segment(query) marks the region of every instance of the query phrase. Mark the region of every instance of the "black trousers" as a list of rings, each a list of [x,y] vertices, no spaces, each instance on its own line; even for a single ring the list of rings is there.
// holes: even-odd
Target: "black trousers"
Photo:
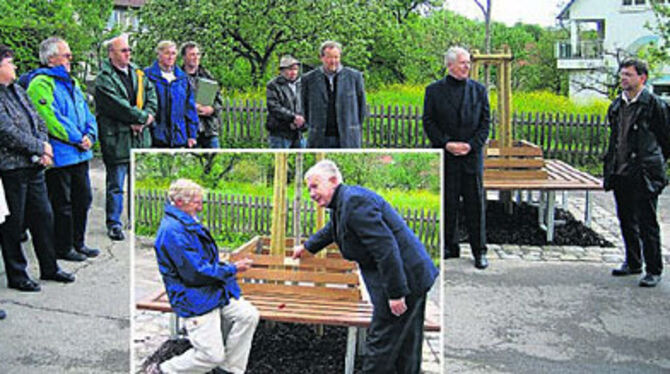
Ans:
[[[28,280],[29,276],[26,270],[27,266],[27,261],[21,246],[21,236],[26,226],[29,228],[39,265],[41,276],[50,276],[57,272],[58,268],[53,243],[54,231],[52,210],[48,200],[44,171],[38,168],[24,168],[8,171],[0,171],[5,191],[5,195],[10,213],[0,228],[2,247],[2,252],[8,284],[16,284]]]
[[[485,198],[483,186],[483,174],[466,172],[458,162],[445,162],[445,202],[444,206],[445,228],[445,256],[448,254],[454,256],[460,255],[458,223],[459,223],[459,208],[461,197],[463,200],[466,226],[468,233],[469,241],[473,255],[477,256],[486,252],[485,209]]]
[[[412,295],[406,296],[407,311],[398,317],[393,316],[384,318],[374,313],[370,326],[367,331],[367,336],[364,350],[363,373],[368,374],[421,374],[423,338],[423,330],[426,302],[426,294],[418,296]]]
[[[657,211],[658,195],[651,196],[645,193],[640,181],[631,177],[616,176],[614,180],[614,194],[620,226],[625,246],[626,256],[626,261],[632,269],[641,269],[643,261],[646,266],[646,272],[655,275],[661,275],[663,267],[660,243],[660,229],[657,219]]]
[[[92,197],[89,175],[89,168],[88,161],[63,167],[49,169],[46,173],[46,178],[49,199],[54,212],[55,246],[56,253],[61,254],[67,253],[71,248],[78,249],[84,246],[84,238],[86,230],[88,211],[91,205]]]

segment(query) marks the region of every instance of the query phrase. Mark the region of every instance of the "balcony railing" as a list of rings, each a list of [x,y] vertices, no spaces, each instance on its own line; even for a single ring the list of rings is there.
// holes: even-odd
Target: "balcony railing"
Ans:
[[[600,39],[596,40],[579,40],[574,47],[570,40],[558,41],[556,45],[556,55],[558,59],[602,59],[604,54],[603,44],[603,40]]]

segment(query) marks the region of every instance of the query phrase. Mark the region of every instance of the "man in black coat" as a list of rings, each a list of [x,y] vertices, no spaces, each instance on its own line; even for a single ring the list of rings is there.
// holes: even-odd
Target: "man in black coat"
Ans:
[[[426,88],[424,104],[423,127],[434,148],[445,149],[444,169],[445,191],[445,258],[460,256],[458,221],[460,199],[463,198],[465,216],[471,249],[477,269],[484,269],[489,265],[486,256],[485,212],[484,206],[485,198],[483,186],[483,149],[489,135],[490,121],[489,103],[485,86],[468,78],[470,67],[470,55],[464,48],[452,47],[447,52],[445,57],[448,69],[448,77],[432,83]]]
[[[645,62],[631,58],[620,65],[619,72],[623,93],[613,101],[608,111],[608,118],[611,128],[609,146],[604,162],[604,186],[606,190],[614,190],[617,211],[626,252],[626,260],[620,267],[612,271],[612,276],[623,276],[642,273],[643,258],[646,265],[646,274],[638,281],[641,287],[655,287],[660,281],[663,266],[660,243],[660,230],[657,218],[658,196],[668,183],[666,172],[666,162],[670,155],[670,124],[665,103],[657,96],[645,89],[644,85],[648,76],[648,68]]]
[[[398,214],[382,197],[371,191],[358,186],[349,186],[342,184],[342,177],[336,165],[331,160],[323,160],[312,167],[305,175],[311,197],[319,206],[330,208],[330,221],[304,244],[294,247],[294,258],[299,258],[305,249],[312,253],[316,253],[331,243],[336,242],[344,258],[357,262],[373,305],[373,315],[366,339],[363,369],[363,373],[420,373],[426,296],[439,273],[421,242]]]
[[[302,80],[302,99],[306,121],[309,127],[308,148],[360,148],[362,143],[362,127],[366,114],[366,102],[363,75],[359,71],[341,65],[340,60],[342,47],[339,43],[332,41],[325,41],[320,48],[320,59],[324,65],[305,74]]]
[[[268,82],[266,88],[266,93],[268,113],[266,127],[269,132],[269,148],[305,148],[306,141],[301,134],[307,130],[306,122],[303,113],[301,93],[301,82],[299,78],[300,62],[289,55],[282,57],[279,64],[280,74]]]

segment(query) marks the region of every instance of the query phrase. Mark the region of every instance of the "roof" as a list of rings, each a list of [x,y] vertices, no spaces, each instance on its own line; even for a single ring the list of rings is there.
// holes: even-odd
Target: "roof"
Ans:
[[[568,4],[563,8],[556,18],[559,19],[564,19],[568,17],[568,13],[569,9],[576,0],[570,0]]]
[[[143,6],[147,1],[148,0],[114,0],[114,6],[127,7],[139,8]]]

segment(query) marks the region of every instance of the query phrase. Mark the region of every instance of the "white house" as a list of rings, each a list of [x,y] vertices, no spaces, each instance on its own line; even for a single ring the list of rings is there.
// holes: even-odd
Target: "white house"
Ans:
[[[556,46],[557,68],[569,70],[570,84],[570,97],[582,97],[603,96],[597,91],[604,91],[603,83],[607,76],[606,71],[612,72],[617,70],[617,53],[620,58],[636,54],[643,46],[659,41],[659,37],[646,27],[647,23],[652,25],[657,22],[649,1],[660,1],[670,5],[670,0],[571,0],[563,9],[557,17],[561,24],[570,29],[570,40],[558,42]],[[655,92],[664,95],[670,95],[670,67],[652,67],[649,82]]]
[[[119,26],[123,28],[129,28],[135,31],[139,29],[139,20],[132,12],[142,7],[148,0],[114,0],[114,7],[107,24],[107,28],[111,29],[115,26]]]

